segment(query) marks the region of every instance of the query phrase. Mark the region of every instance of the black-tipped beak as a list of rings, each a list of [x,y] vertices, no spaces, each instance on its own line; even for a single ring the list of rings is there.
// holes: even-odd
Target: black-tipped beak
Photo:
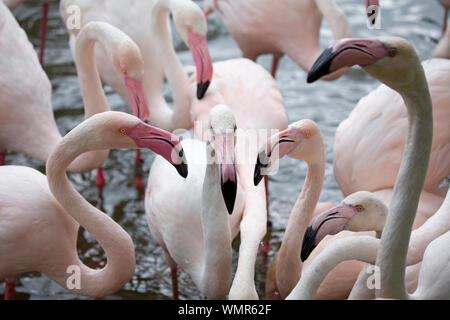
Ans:
[[[230,180],[221,183],[221,187],[223,196],[227,209],[228,213],[231,215],[233,211],[235,203],[237,191],[237,188],[236,177],[234,181]]]
[[[199,100],[203,98],[210,84],[210,81],[207,81],[205,82],[202,81],[197,84],[197,97]]]
[[[315,241],[317,230],[315,230],[310,226],[309,226],[306,231],[303,240],[301,252],[301,261],[304,262],[309,256],[316,246]]]
[[[261,159],[266,160],[268,160],[267,154],[263,151],[259,153],[256,161],[254,173],[254,185],[257,186],[260,182],[262,180],[263,176],[261,173],[261,169],[263,168],[267,168],[268,164],[267,165],[267,161],[264,165],[261,161]]]
[[[316,81],[322,77],[331,73],[330,68],[333,58],[334,58],[333,49],[330,47],[322,52],[322,53],[318,58],[308,73],[307,79],[307,83],[311,83]]]
[[[187,164],[183,162],[184,163],[179,164],[175,164],[174,166],[179,174],[184,178],[187,178],[188,174],[188,168]]]

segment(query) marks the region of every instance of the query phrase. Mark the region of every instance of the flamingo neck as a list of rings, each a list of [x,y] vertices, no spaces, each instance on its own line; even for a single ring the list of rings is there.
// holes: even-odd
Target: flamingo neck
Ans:
[[[406,259],[411,232],[418,205],[419,199],[424,183],[430,155],[433,131],[432,104],[426,80],[422,66],[417,62],[414,84],[406,89],[402,89],[400,93],[405,102],[408,112],[408,130],[404,152],[394,188],[393,195],[381,240],[380,249],[377,256],[376,264],[380,267],[381,281],[381,289],[377,290],[377,297],[400,299],[406,299],[408,295],[405,288],[405,269]]]
[[[81,267],[81,289],[73,289],[77,294],[101,297],[116,291],[124,285],[134,274],[135,264],[134,245],[129,235],[105,213],[99,210],[86,201],[71,185],[66,175],[66,169],[73,160],[87,149],[85,141],[88,137],[81,135],[82,128],[89,132],[94,129],[83,126],[79,126],[70,132],[66,136],[55,148],[48,160],[46,166],[48,183],[52,193],[61,206],[82,226],[96,239],[105,251],[107,258],[107,263],[102,269],[94,270],[84,265],[77,259],[73,262]],[[70,266],[63,266],[63,273]],[[90,140],[96,137],[89,137]]]
[[[180,128],[191,128],[190,113],[190,100],[188,86],[188,78],[179,60],[173,47],[171,29],[169,23],[169,12],[177,8],[183,1],[177,0],[171,0],[169,1],[158,1],[152,9],[152,27],[156,41],[158,45],[155,49],[158,53],[163,70],[172,91],[174,102],[174,109],[169,108],[166,102],[159,104],[158,110],[152,110],[152,117],[151,121],[163,128],[170,131]]]
[[[300,278],[302,266],[300,255],[304,234],[309,223],[312,217],[319,198],[323,183],[325,171],[325,160],[324,149],[322,145],[322,155],[319,160],[313,163],[309,163],[307,175],[303,188],[290,214],[289,219],[278,255],[276,275],[278,288],[282,297],[286,297]]]
[[[228,293],[231,281],[232,273],[231,267],[232,261],[231,232],[229,222],[229,215],[226,209],[220,186],[219,165],[215,163],[207,165],[203,186],[202,205],[202,212],[201,216],[203,235],[205,250],[205,258],[203,264],[203,269],[201,275],[201,283],[202,293],[211,299],[224,299]]]
[[[335,267],[342,262],[350,260],[359,260],[374,265],[380,240],[367,236],[360,236],[358,237],[348,237],[333,242],[320,253],[313,261],[308,269],[303,273],[301,278],[286,299],[289,300],[293,299],[298,300],[311,300],[315,298],[318,289],[328,273]]]

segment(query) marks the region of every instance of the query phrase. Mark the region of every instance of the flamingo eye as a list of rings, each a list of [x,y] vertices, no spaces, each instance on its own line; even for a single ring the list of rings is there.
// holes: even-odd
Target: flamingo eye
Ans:
[[[305,133],[306,138],[309,138],[311,135],[311,133],[308,129]]]
[[[122,135],[126,135],[127,134],[127,130],[125,128],[121,128],[120,130],[119,128],[119,133]]]
[[[364,207],[360,205],[358,205],[356,206],[355,207],[358,212],[363,212],[364,211]]]

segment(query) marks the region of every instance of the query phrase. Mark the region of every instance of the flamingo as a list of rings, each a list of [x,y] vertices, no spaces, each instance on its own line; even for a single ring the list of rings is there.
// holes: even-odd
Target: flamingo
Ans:
[[[271,73],[275,77],[279,59],[285,54],[304,70],[309,70],[320,53],[319,42],[319,34],[323,15],[331,27],[335,39],[347,38],[352,36],[351,29],[345,15],[334,0],[250,0],[244,1],[214,0],[204,0],[204,11],[207,16],[213,12],[218,14],[222,22],[229,31],[239,46],[245,58],[255,61],[260,54],[273,54],[273,59]],[[329,76],[325,80],[333,80],[341,76],[347,70],[341,70]]]
[[[106,214],[88,203],[71,185],[66,174],[67,167],[80,155],[87,156],[100,150],[116,148],[147,148],[161,155],[174,166],[180,175],[187,177],[187,169],[179,139],[173,134],[146,124],[134,116],[120,112],[109,111],[94,115],[81,123],[60,140],[51,153],[46,165],[47,177],[32,168],[17,166],[0,166],[0,257],[0,279],[6,279],[5,299],[13,298],[15,280],[23,273],[31,271],[41,272],[64,287],[77,294],[95,297],[103,297],[116,291],[126,283],[134,274],[135,266],[134,246],[130,236]],[[107,258],[107,264],[100,270],[91,269],[80,261],[76,246],[78,230],[81,224],[100,244],[105,251]],[[77,267],[80,273],[80,286],[73,288],[68,286],[67,282],[69,275],[68,266]]]
[[[191,112],[195,135],[200,139],[204,140],[207,136],[205,132],[207,128],[207,116],[212,106],[222,103],[230,107],[234,113],[238,130],[236,137],[236,167],[239,184],[243,191],[243,203],[242,210],[236,211],[232,218],[232,239],[240,232],[240,242],[238,264],[229,294],[229,299],[258,299],[255,285],[254,274],[255,264],[258,250],[267,230],[267,202],[266,185],[255,186],[253,182],[254,165],[258,154],[258,138],[266,140],[275,131],[284,130],[287,126],[287,116],[279,88],[271,75],[261,66],[248,59],[238,58],[214,63],[214,77],[206,96],[200,101],[193,98],[193,90],[190,90],[192,103]],[[190,78],[191,89],[195,84],[195,73]],[[262,242],[262,251],[270,249]]]
[[[301,273],[302,263],[298,257],[303,237],[308,223],[312,216],[318,201],[322,187],[325,171],[325,148],[320,128],[312,120],[301,120],[292,124],[285,130],[271,137],[264,148],[259,154],[254,171],[254,185],[258,184],[262,178],[261,169],[265,167],[270,167],[274,161],[287,155],[290,157],[306,161],[308,165],[308,171],[303,188],[291,212],[281,246],[271,263],[268,272],[266,283],[266,297],[271,298],[286,297],[298,281]]]
[[[397,177],[386,223],[380,240],[382,244],[376,254],[376,265],[381,273],[380,288],[376,292],[376,297],[384,298],[405,299],[409,297],[405,287],[405,267],[409,240],[422,188],[424,188],[427,169],[430,157],[433,133],[432,103],[424,70],[412,45],[406,40],[396,37],[385,37],[371,40],[361,39],[348,39],[337,42],[324,51],[309,73],[307,81],[311,82],[341,67],[350,67],[356,64],[361,66],[365,72],[398,92],[404,101],[408,112],[408,133],[401,165]],[[443,268],[442,263],[447,263],[446,257],[434,263],[430,261],[424,262],[428,252],[425,253],[421,274],[427,274],[430,269]],[[430,251],[434,250],[447,241],[449,236],[442,235]],[[439,274],[433,276],[439,278]]]
[[[42,66],[44,63],[44,58],[45,46],[48,18],[49,4],[50,0],[42,0],[42,16],[40,30],[40,38],[39,57],[39,61]],[[9,9],[13,10],[27,0],[2,0]]]
[[[145,202],[146,216],[151,233],[162,247],[172,272],[173,290],[174,298],[178,299],[176,272],[178,266],[188,273],[202,294],[211,299],[224,299],[228,293],[231,282],[231,273],[232,256],[230,220],[227,213],[232,214],[235,204],[238,186],[236,178],[234,148],[236,124],[233,112],[226,105],[216,105],[210,112],[208,129],[209,129],[208,139],[206,143],[197,139],[183,140],[182,144],[189,168],[189,177],[185,180],[179,177],[159,155],[153,163],[148,179]],[[183,201],[167,202],[167,198],[185,199]],[[183,198],[188,194],[189,198]]]
[[[447,249],[450,243],[450,229],[448,216],[450,212],[450,192],[447,192],[447,196],[436,214],[429,219],[425,224],[411,233],[411,241],[409,245],[407,260],[407,265],[415,264],[415,266],[406,269],[406,281],[410,298],[419,299],[450,299],[448,275],[450,271],[444,263],[450,259]],[[302,275],[301,279],[289,297],[291,299],[313,299],[321,282],[329,271],[343,261],[355,259],[363,260],[371,264],[375,263],[377,251],[379,247],[379,240],[363,236],[340,239],[332,244],[323,251],[312,264],[310,269]],[[360,275],[348,299],[367,299],[374,298],[374,290],[370,290],[367,285],[369,273],[364,270]],[[410,268],[414,281],[408,280],[408,272]],[[379,218],[386,213],[379,212]],[[423,259],[423,264],[418,262]],[[425,267],[422,272],[422,265]]]
[[[382,200],[372,193],[364,191],[359,191],[348,196],[339,205],[316,216],[310,223],[304,238],[302,248],[302,260],[306,259],[310,252],[320,241],[327,234],[333,234],[338,233],[343,230],[347,230],[356,232],[372,230],[376,232],[376,238],[380,238],[386,219],[388,213],[388,209]],[[414,292],[417,285],[417,278],[425,250],[429,243],[449,230],[450,230],[450,220],[448,216],[450,212],[450,193],[447,191],[447,195],[439,210],[417,229],[412,231],[406,264],[411,267],[407,267],[407,276],[408,292]],[[369,274],[365,267],[361,272],[348,298],[372,298],[374,293],[373,290],[369,290],[366,285]]]
[[[0,78],[0,94],[1,98],[0,109],[2,116],[0,120],[0,150],[11,150],[27,154],[32,157],[45,162],[54,146],[60,141],[61,137],[56,125],[51,104],[51,86],[48,78],[39,63],[32,47],[25,34],[4,4],[0,2],[0,18],[2,22],[0,41],[4,59],[0,60],[1,73],[9,76]],[[99,42],[112,58],[114,70],[125,80],[131,99],[140,103],[134,103],[134,109],[136,113],[147,108],[142,98],[143,92],[139,85],[142,81],[143,64],[139,50],[130,38],[117,29],[104,23],[93,23],[85,26],[80,32],[80,36],[77,40],[79,48],[76,52],[76,66],[79,73],[80,86],[85,110],[85,117],[89,117],[93,114],[109,110],[109,106],[100,84],[97,72],[91,68],[96,66],[93,57],[93,44]],[[85,172],[95,168],[99,168],[96,180],[100,195],[104,183],[103,172],[101,166],[108,156],[108,150],[95,153],[95,157],[83,157],[77,160],[68,167],[70,172]],[[0,158],[0,164],[4,164],[5,151]]]
[[[151,124],[169,131],[182,128],[188,129],[192,127],[189,114],[190,108],[188,86],[188,78],[176,54],[172,44],[172,36],[169,21],[169,11],[172,15],[176,26],[184,42],[192,52],[197,72],[197,98],[201,99],[206,92],[211,81],[213,69],[206,41],[207,25],[201,9],[192,0],[141,0],[130,3],[119,0],[104,0],[93,3],[80,0],[61,0],[60,5],[60,11],[64,21],[69,21],[73,12],[72,7],[79,8],[81,26],[91,21],[105,21],[121,29],[135,41],[141,50],[144,61],[144,87],[151,109],[145,110],[142,119],[147,119]],[[120,95],[127,105],[131,106],[126,89],[119,77],[110,69],[109,58],[101,48],[96,48],[96,60],[102,80],[116,91]],[[170,108],[163,94],[163,86],[165,76],[172,90],[174,102],[174,109]],[[75,40],[78,35],[78,29],[72,29],[68,27],[72,52],[76,46]],[[145,185],[142,174],[135,174],[135,184],[138,189],[143,189]],[[142,172],[142,161],[138,150],[136,157],[136,173]]]

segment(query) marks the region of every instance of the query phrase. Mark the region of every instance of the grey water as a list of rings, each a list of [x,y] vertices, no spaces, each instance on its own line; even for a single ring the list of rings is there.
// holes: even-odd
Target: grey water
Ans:
[[[166,265],[162,249],[152,237],[145,220],[144,199],[134,187],[132,182],[135,152],[126,150],[112,151],[104,167],[107,183],[104,189],[103,209],[131,235],[136,249],[136,271],[132,279],[121,289],[105,299],[172,299],[170,271]],[[360,69],[356,68],[334,82],[306,84],[306,73],[285,56],[280,62],[276,80],[282,92],[290,123],[307,117],[317,122],[323,133],[326,146],[326,175],[320,201],[338,202],[343,198],[333,175],[333,146],[335,131],[340,122],[346,118],[360,99],[379,85],[377,81],[364,74]],[[429,59],[441,34],[443,11],[437,0],[383,0],[381,30],[369,30],[366,26],[365,10],[362,0],[336,0],[349,19],[355,37],[372,37],[382,35],[394,35],[403,37],[412,42],[422,60]],[[83,106],[74,64],[68,44],[68,35],[60,16],[57,2],[51,2],[45,57],[45,68],[53,88],[53,105],[57,124],[61,134],[65,134],[83,120]],[[270,212],[272,224],[269,242],[274,250],[279,247],[290,211],[302,187],[306,174],[306,163],[292,159],[286,158],[281,160],[278,174],[270,177]],[[89,299],[69,292],[45,276],[35,272],[22,275],[16,286],[16,299]],[[241,57],[240,50],[217,16],[212,14],[208,20],[208,43],[212,60],[217,61]],[[38,0],[28,1],[13,12],[35,47],[39,47],[39,31],[41,16],[41,7]],[[86,232],[81,229],[78,241],[78,253],[85,263],[93,267],[103,267],[106,257],[98,243]],[[94,205],[97,200],[97,190],[95,184],[95,172],[83,174],[70,174],[70,180],[78,191]],[[259,255],[256,262],[255,280],[260,298],[264,298],[265,276],[268,265],[274,254],[273,249],[267,258]],[[203,298],[186,273],[180,272],[179,277],[180,299],[199,299]],[[7,164],[30,166],[44,173],[44,164],[20,154],[8,153],[6,160]],[[183,64],[193,65],[192,55],[174,30],[174,45]],[[130,112],[112,89],[105,87],[111,109]],[[332,40],[332,32],[325,21],[321,30],[321,47],[325,49]],[[143,151],[144,169],[147,175],[154,157],[151,152]],[[237,262],[239,239],[233,242],[233,269],[235,272]],[[259,57],[258,62],[270,71],[271,55]],[[166,83],[164,90],[166,100],[172,102],[170,90]],[[5,287],[0,283],[0,295]],[[195,0],[200,6],[204,1]]]

